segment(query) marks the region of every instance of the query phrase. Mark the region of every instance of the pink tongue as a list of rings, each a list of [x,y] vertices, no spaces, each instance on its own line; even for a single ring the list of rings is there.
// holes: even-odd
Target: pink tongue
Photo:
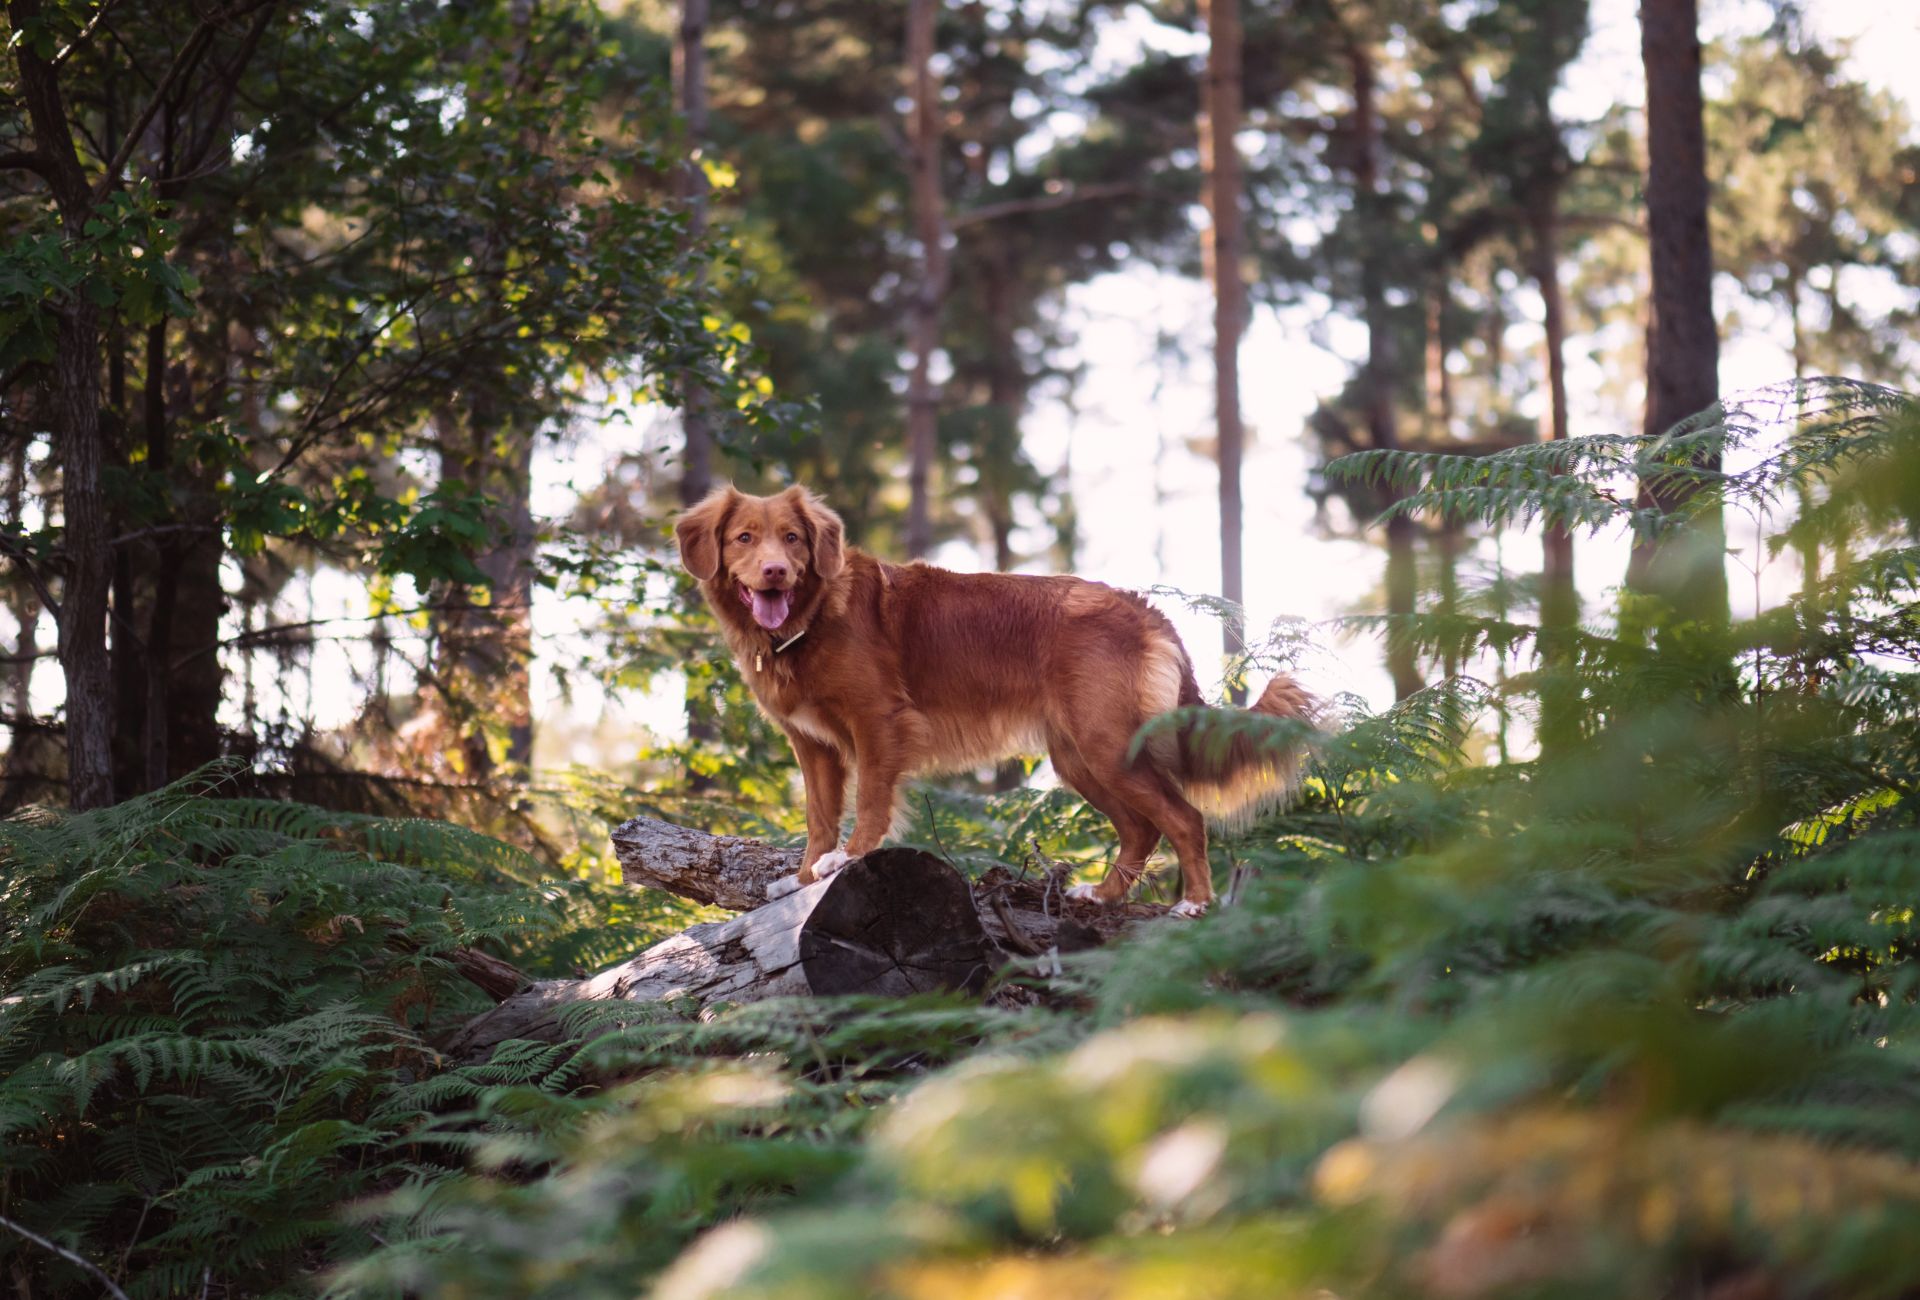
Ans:
[[[764,628],[771,631],[780,627],[788,619],[791,597],[791,593],[786,591],[763,592],[754,590],[751,594],[752,611],[757,622]]]

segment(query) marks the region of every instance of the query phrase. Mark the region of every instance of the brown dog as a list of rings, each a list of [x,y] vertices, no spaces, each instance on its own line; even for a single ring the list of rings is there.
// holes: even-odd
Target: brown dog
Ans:
[[[1174,846],[1184,879],[1178,915],[1200,915],[1213,897],[1202,806],[1224,818],[1285,797],[1295,760],[1260,752],[1243,737],[1227,743],[1165,731],[1130,759],[1132,737],[1148,719],[1173,708],[1203,704],[1191,664],[1169,621],[1139,596],[1070,576],[961,574],[923,564],[891,565],[845,545],[841,519],[802,487],[757,498],[726,486],[688,510],[675,523],[681,561],[702,587],[759,705],[789,737],[805,782],[808,839],[796,884],[806,885],[879,846],[894,819],[896,788],[907,774],[970,769],[1011,755],[1046,750],[1060,778],[1114,822],[1119,854],[1101,885],[1079,889],[1107,903],[1123,900],[1163,836]],[[1290,677],[1272,680],[1253,709],[1271,717],[1306,719],[1311,701]],[[838,844],[849,772],[857,785],[855,826],[843,853]]]

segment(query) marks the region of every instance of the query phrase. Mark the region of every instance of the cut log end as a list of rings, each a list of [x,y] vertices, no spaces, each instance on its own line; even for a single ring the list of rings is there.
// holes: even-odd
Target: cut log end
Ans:
[[[965,879],[948,864],[920,850],[896,848],[874,851],[837,872],[802,928],[798,951],[809,988],[817,994],[872,994],[896,996],[943,990],[983,991],[989,975],[989,946]]]

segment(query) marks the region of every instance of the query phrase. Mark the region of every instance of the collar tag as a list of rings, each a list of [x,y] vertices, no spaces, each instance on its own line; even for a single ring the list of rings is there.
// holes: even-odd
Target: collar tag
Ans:
[[[772,646],[772,654],[777,655],[789,648],[806,634],[808,628],[803,628],[785,641]],[[755,671],[764,671],[765,665],[765,656],[763,652],[756,651],[755,662]]]

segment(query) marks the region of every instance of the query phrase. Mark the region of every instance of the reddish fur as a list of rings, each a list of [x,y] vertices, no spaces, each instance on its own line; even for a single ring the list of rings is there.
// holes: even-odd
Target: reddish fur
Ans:
[[[1149,718],[1170,708],[1203,704],[1190,662],[1170,622],[1137,595],[1074,577],[955,573],[924,564],[892,565],[844,545],[840,519],[803,488],[761,498],[720,488],[677,520],[682,563],[698,578],[760,707],[787,733],[804,777],[809,835],[799,879],[812,882],[814,861],[837,846],[848,775],[857,777],[856,821],[845,851],[855,858],[879,846],[893,818],[897,785],[909,773],[966,768],[1045,748],[1062,780],[1114,822],[1120,853],[1096,895],[1114,903],[1123,899],[1164,835],[1180,859],[1185,901],[1203,906],[1212,896],[1204,816],[1184,795],[1188,786],[1273,793],[1291,773],[1242,741],[1216,756],[1178,737],[1127,758],[1134,735]],[[785,565],[792,578],[792,612],[774,633],[760,627],[739,595],[739,584],[757,587],[767,565]],[[1284,675],[1271,682],[1254,709],[1278,717],[1308,717],[1308,697]],[[774,649],[804,629],[804,636],[782,651]]]

